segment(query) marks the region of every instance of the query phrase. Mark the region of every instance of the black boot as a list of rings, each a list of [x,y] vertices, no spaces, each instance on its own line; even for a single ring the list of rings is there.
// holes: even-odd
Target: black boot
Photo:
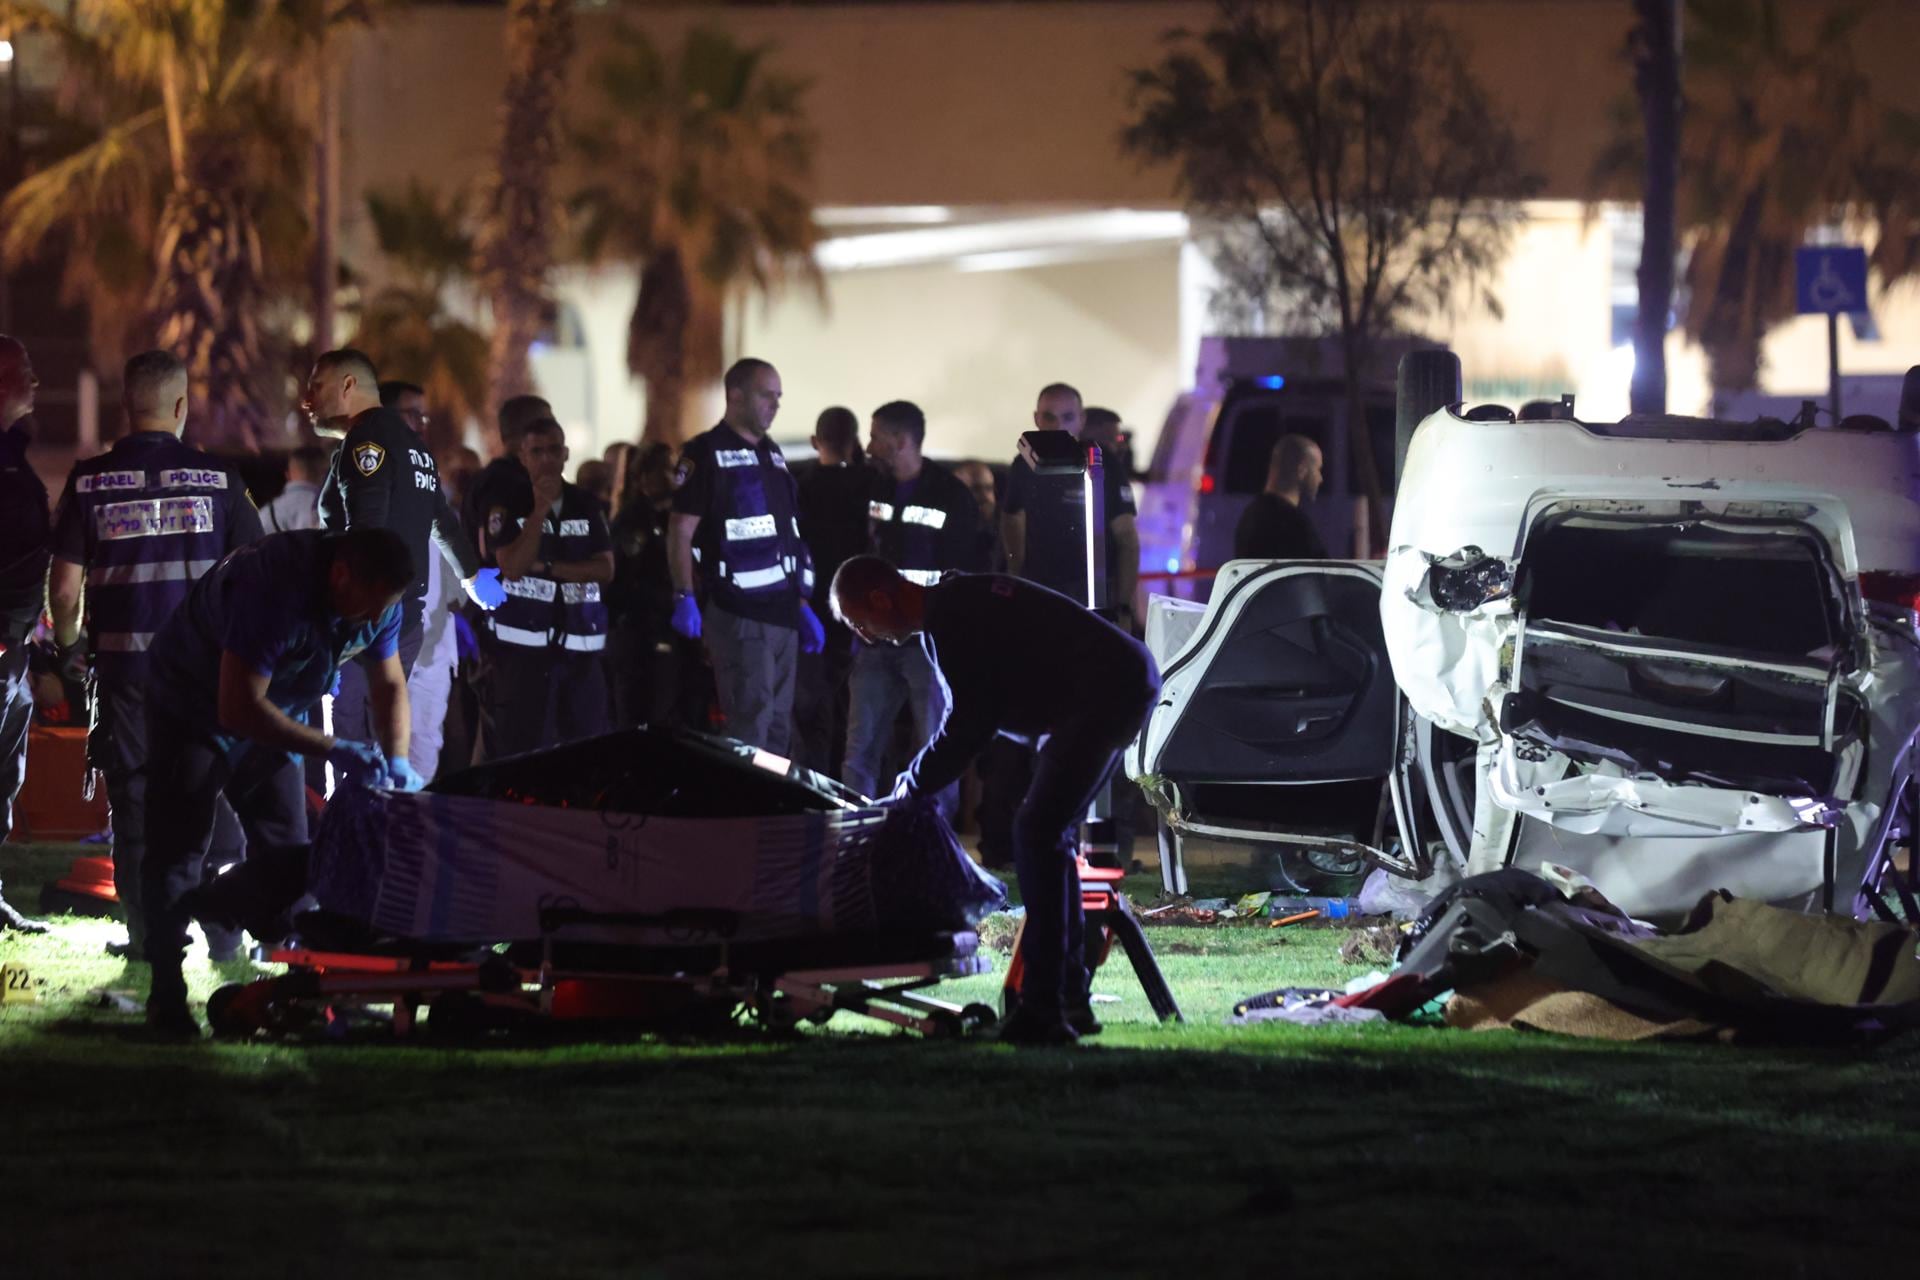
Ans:
[[[49,931],[49,927],[44,923],[27,918],[0,896],[0,933],[8,930],[29,934],[43,934]]]

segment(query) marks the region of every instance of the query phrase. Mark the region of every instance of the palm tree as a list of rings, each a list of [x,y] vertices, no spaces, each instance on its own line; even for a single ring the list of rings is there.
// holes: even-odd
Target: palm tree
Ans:
[[[50,32],[62,47],[69,99],[88,134],[74,152],[24,181],[0,205],[0,252],[11,263],[34,253],[56,231],[67,232],[68,281],[108,281],[83,238],[123,213],[123,236],[145,240],[152,272],[141,324],[148,340],[178,351],[188,363],[196,402],[196,439],[254,447],[267,435],[265,342],[260,320],[271,291],[297,275],[308,231],[300,199],[309,137],[284,100],[283,76],[295,62],[298,44],[290,10],[276,0],[82,0],[70,17],[34,0],[0,0],[0,15],[12,26]]]
[[[1681,0],[1632,0],[1636,18],[1629,41],[1645,146],[1643,198],[1643,241],[1637,274],[1638,304],[1633,337],[1635,360],[1630,403],[1635,414],[1664,415],[1668,403],[1665,340],[1674,289],[1680,146],[1682,127],[1681,53],[1682,41]]]
[[[1794,314],[1794,255],[1811,231],[1836,224],[1909,186],[1911,175],[1884,194],[1873,181],[1887,161],[1886,110],[1873,99],[1850,46],[1865,9],[1845,6],[1826,15],[1804,43],[1790,37],[1777,0],[1690,0],[1687,7],[1689,80],[1683,219],[1693,235],[1685,279],[1691,296],[1686,329],[1706,350],[1715,393],[1747,391],[1758,384],[1763,339],[1771,327]]]
[[[428,441],[436,450],[459,442],[466,421],[485,418],[489,351],[488,339],[473,327],[446,314],[442,302],[447,288],[465,276],[473,260],[473,241],[465,231],[466,203],[460,198],[441,199],[416,181],[400,194],[368,193],[367,207],[380,250],[390,270],[390,281],[362,305],[355,342],[384,371],[421,383],[434,414]]]
[[[312,246],[308,267],[312,345],[317,353],[333,346],[340,267],[338,253],[340,80],[342,36],[348,29],[373,25],[381,11],[398,0],[280,0],[288,15],[299,61],[298,76],[303,92],[302,108],[312,128],[310,205]]]
[[[671,60],[646,35],[622,24],[610,35],[611,50],[594,68],[594,83],[607,110],[577,130],[573,144],[592,180],[573,197],[582,251],[591,261],[620,260],[640,266],[640,295],[629,328],[628,367],[646,383],[645,440],[675,442],[684,437],[688,390],[720,375],[725,303],[742,287],[766,293],[795,278],[819,288],[822,280],[810,254],[817,240],[810,195],[814,140],[803,111],[804,82],[771,69],[767,46],[742,47],[723,32],[694,27]]]
[[[508,77],[503,93],[499,157],[486,196],[476,258],[478,278],[492,308],[488,398],[492,405],[533,389],[527,354],[545,315],[547,274],[551,265],[554,213],[550,185],[558,148],[559,98],[574,45],[572,0],[508,0],[506,39]]]

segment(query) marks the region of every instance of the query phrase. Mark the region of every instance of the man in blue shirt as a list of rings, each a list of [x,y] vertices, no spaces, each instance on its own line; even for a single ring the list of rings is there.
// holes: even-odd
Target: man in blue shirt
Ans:
[[[146,856],[141,876],[153,983],[147,1010],[149,1025],[167,1034],[197,1035],[181,970],[188,910],[225,923],[242,923],[259,937],[303,893],[308,839],[303,779],[294,755],[323,757],[357,783],[417,789],[423,782],[407,761],[411,717],[398,652],[402,596],[414,583],[415,566],[404,540],[392,530],[372,526],[329,536],[317,530],[275,534],[234,552],[200,580],[155,637],[149,652],[149,771]],[[300,720],[329,690],[342,663],[356,658],[367,674],[377,743],[334,738]],[[199,858],[209,839],[217,797],[225,794],[248,831],[249,861],[190,902],[182,902],[199,878]]]

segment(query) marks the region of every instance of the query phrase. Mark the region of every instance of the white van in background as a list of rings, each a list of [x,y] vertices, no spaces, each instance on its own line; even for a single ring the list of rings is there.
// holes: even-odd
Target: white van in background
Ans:
[[[1370,544],[1364,487],[1350,466],[1346,391],[1337,339],[1207,338],[1202,343],[1192,390],[1179,395],[1160,431],[1139,502],[1142,572],[1151,590],[1185,596],[1196,595],[1189,582],[1169,591],[1162,576],[1218,569],[1233,557],[1233,532],[1245,508],[1265,485],[1272,446],[1284,434],[1302,434],[1317,441],[1325,458],[1322,494],[1304,508],[1333,557],[1367,559],[1384,550]],[[1385,379],[1364,392],[1365,413],[1382,490],[1391,493],[1395,432],[1394,390]],[[1378,365],[1391,369],[1403,353],[1432,345],[1408,338],[1383,345]]]

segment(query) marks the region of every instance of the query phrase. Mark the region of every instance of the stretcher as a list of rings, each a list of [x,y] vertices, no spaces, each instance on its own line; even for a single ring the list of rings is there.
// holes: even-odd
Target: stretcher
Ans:
[[[494,949],[463,949],[361,937],[304,917],[302,941],[263,952],[265,962],[287,965],[287,973],[217,990],[208,1003],[208,1021],[217,1036],[341,1034],[360,1024],[386,1025],[397,1037],[412,1037],[420,1025],[434,1041],[466,1042],[498,1036],[650,1032],[712,1035],[749,1025],[779,1032],[826,1022],[842,1011],[934,1038],[960,1037],[991,1030],[998,1022],[991,1006],[934,1000],[923,989],[950,978],[978,975],[991,967],[972,932],[870,934],[733,941],[740,921],[732,913],[694,910],[629,915],[555,906],[542,911],[539,942]],[[662,930],[680,939],[665,945],[655,940]]]

